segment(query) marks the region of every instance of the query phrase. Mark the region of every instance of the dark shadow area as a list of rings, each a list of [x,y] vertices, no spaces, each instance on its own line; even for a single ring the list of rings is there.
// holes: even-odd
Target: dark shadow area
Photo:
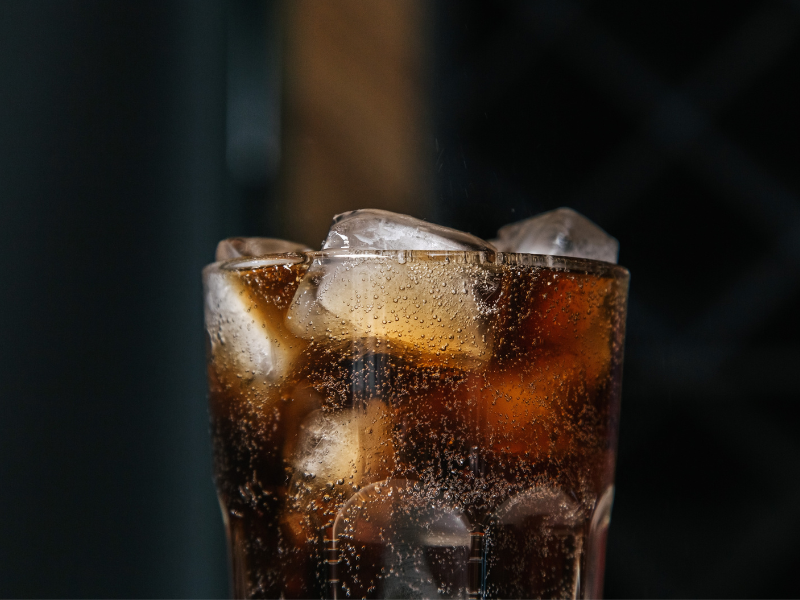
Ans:
[[[7,597],[109,597],[225,596],[227,589],[223,533],[211,479],[199,269],[212,258],[215,240],[240,228],[225,205],[227,183],[224,167],[225,53],[224,9],[219,2],[110,4],[105,2],[13,2],[0,5],[0,115],[0,253],[3,270],[1,336],[0,503],[0,595]]]

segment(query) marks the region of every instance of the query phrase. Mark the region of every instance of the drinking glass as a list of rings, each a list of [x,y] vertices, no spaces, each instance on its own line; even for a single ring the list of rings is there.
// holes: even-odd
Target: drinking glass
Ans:
[[[238,597],[301,598],[585,598],[601,596],[606,534],[611,513],[629,272],[618,265],[574,258],[489,252],[335,250],[246,257],[208,265],[204,273],[210,407],[216,483],[228,534],[234,594]]]

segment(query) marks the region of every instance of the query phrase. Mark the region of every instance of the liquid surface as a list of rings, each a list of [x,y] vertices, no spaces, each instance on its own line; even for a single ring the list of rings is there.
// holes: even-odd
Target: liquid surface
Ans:
[[[398,256],[292,258],[209,267],[205,273],[211,415],[216,479],[230,538],[235,595],[243,597],[331,597],[458,598],[589,597],[602,592],[603,553],[612,498],[627,277],[622,268],[579,271],[477,259],[463,252],[443,257],[412,253]]]

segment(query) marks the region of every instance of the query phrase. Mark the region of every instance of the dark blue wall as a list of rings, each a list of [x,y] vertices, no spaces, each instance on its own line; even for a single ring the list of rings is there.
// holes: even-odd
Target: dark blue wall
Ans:
[[[211,260],[215,241],[239,225],[229,223],[224,158],[225,72],[225,15],[222,2],[25,2],[0,3],[0,330],[0,595],[13,597],[108,596],[218,596],[227,594],[223,533],[211,479],[204,373],[200,268]]]

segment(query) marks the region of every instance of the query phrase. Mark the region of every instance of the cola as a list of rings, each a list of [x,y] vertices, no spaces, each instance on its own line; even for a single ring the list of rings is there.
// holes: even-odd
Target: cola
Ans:
[[[575,258],[479,251],[412,251],[337,249],[238,258],[209,265],[204,272],[211,424],[216,482],[229,539],[234,596],[240,597],[289,598],[515,598],[600,597],[606,537],[611,508],[620,396],[628,272],[614,264]]]

